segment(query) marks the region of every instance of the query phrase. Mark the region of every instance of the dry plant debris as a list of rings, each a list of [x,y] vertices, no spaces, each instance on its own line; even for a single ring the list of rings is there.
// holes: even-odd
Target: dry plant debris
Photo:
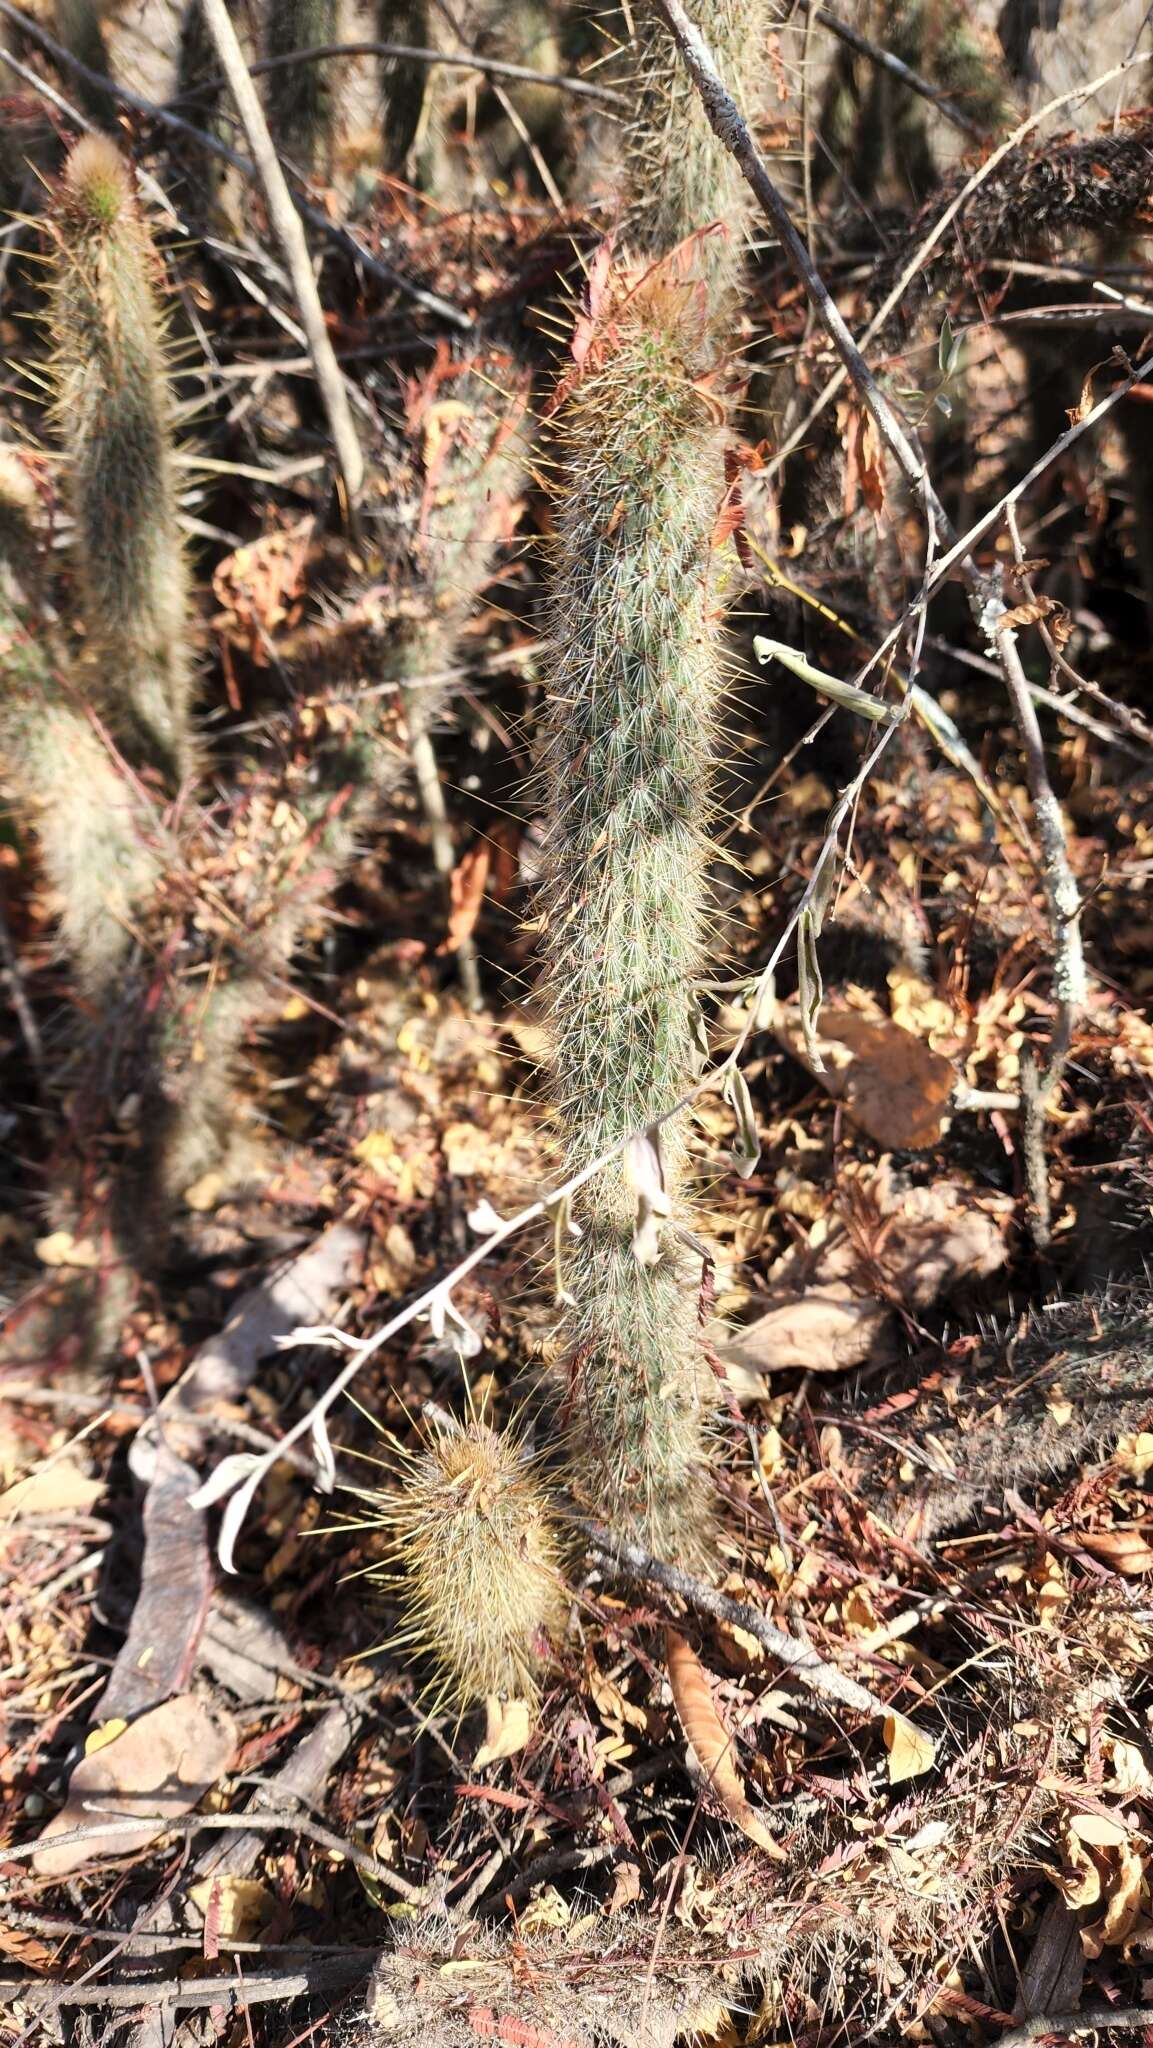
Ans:
[[[1153,821],[1149,22],[1066,0],[1054,47],[1024,10],[880,0],[829,10],[652,0],[596,21],[580,8],[377,9],[261,5],[222,41],[219,6],[28,9],[0,0],[3,399],[0,438],[0,1039],[6,1070],[0,1234],[0,2000],[13,2041],[226,2048],[485,2048],[847,2048],[869,2040],[936,2048],[1153,2035],[1153,1172]],[[803,246],[762,234],[745,181],[752,141]],[[225,49],[261,178],[242,151],[215,48]]]

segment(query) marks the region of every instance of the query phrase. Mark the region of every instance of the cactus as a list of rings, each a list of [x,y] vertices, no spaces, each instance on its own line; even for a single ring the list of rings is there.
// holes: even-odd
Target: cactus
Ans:
[[[61,935],[74,960],[82,991],[93,1000],[109,995],[129,949],[134,916],[155,885],[161,867],[146,804],[66,685],[65,657],[28,602],[39,576],[36,494],[27,470],[13,452],[0,449],[0,737],[11,760],[13,786],[38,832],[45,871],[59,901]]]
[[[281,64],[267,74],[267,110],[270,129],[279,150],[304,171],[325,174],[329,168],[333,134],[333,98],[329,64],[311,61]],[[336,0],[269,0],[265,52],[271,59],[336,40]]]
[[[74,557],[85,638],[83,689],[124,744],[178,777],[187,773],[191,756],[189,713],[192,666],[189,646],[187,577],[179,532],[163,323],[157,296],[158,265],[149,232],[136,206],[130,170],[110,140],[90,135],[74,146],[56,189],[51,214],[50,326],[55,345],[56,423],[64,448],[68,493],[75,519]]]
[[[541,895],[546,1002],[552,1019],[555,1103],[569,1172],[630,1140],[626,1152],[588,1187],[562,1275],[576,1412],[576,1484],[602,1514],[664,1556],[691,1556],[707,1544],[705,1426],[715,1391],[698,1321],[700,1260],[689,1243],[684,1120],[664,1122],[695,1074],[696,980],[705,944],[711,758],[725,674],[714,547],[725,494],[725,409],[713,388],[739,285],[746,201],[739,173],[712,133],[651,0],[641,0],[627,52],[636,110],[628,129],[624,212],[633,253],[617,261],[600,252],[557,416],[558,472],[548,626],[546,761],[549,818]],[[713,0],[700,26],[747,105],[753,103],[762,11],[747,0]]]
[[[694,987],[704,948],[710,762],[725,667],[715,593],[713,535],[725,491],[723,414],[698,382],[707,362],[707,301],[691,266],[668,263],[635,283],[624,275],[606,295],[602,344],[593,343],[559,418],[562,482],[558,490],[549,621],[548,830],[541,897],[557,1110],[570,1172],[666,1116],[693,1079],[696,1017]],[[692,1253],[685,1248],[685,1134],[675,1121],[660,1134],[661,1200],[671,1211],[653,1242],[634,1244],[638,1176],[620,1161],[591,1183],[563,1276],[577,1389],[580,1480],[600,1511],[665,1555],[692,1549],[703,1519],[702,1432],[711,1383],[699,1333]]]
[[[560,1543],[531,1461],[516,1434],[501,1434],[475,1417],[462,1427],[449,1417],[431,1427],[423,1448],[416,1454],[394,1445],[403,1467],[400,1486],[389,1496],[368,1496],[390,1538],[384,1575],[399,1584],[407,1622],[399,1641],[429,1658],[437,1674],[437,1697],[464,1706],[486,1697],[535,1699],[551,1639],[561,1634],[565,1615]]]
[[[744,256],[744,241],[752,204],[747,186],[731,155],[720,145],[653,0],[638,0],[629,10],[633,33],[621,53],[616,82],[626,91],[634,110],[623,131],[626,162],[625,238],[635,251],[661,258],[692,234],[703,236],[698,262],[706,290],[709,322],[722,341],[735,310]],[[764,39],[771,11],[754,0],[709,0],[696,16],[725,78],[746,113],[755,113]]]

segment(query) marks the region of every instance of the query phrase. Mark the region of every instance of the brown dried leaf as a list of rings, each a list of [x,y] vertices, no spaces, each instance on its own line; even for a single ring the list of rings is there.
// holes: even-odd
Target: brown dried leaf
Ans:
[[[779,1007],[774,1028],[789,1052],[817,1077],[833,1099],[841,1100],[854,1120],[886,1150],[916,1150],[935,1145],[940,1138],[956,1079],[951,1062],[888,1018],[870,1018],[846,1007],[824,1006],[819,1017],[818,1043],[824,1071],[819,1073],[808,1051],[800,1013],[794,1005]]]
[[[722,1362],[759,1371],[794,1369],[821,1372],[845,1371],[875,1356],[889,1317],[888,1309],[874,1300],[860,1298],[847,1285],[837,1283],[812,1287],[800,1299],[785,1301],[734,1334],[719,1346]]]
[[[102,1857],[132,1855],[163,1835],[166,1821],[189,1812],[226,1772],[236,1745],[236,1730],[230,1718],[214,1711],[200,1695],[190,1693],[173,1697],[131,1723],[117,1739],[80,1760],[72,1774],[65,1805],[42,1832],[32,1866],[39,1876],[60,1879]],[[53,1839],[83,1829],[89,1839],[56,1847]],[[139,1826],[129,1831],[120,1823],[139,1814]],[[108,1832],[101,1831],[100,1814],[103,1809],[110,1824]]]
[[[1002,614],[997,620],[997,631],[1001,633],[1034,624],[1050,617],[1058,608],[1057,601],[1047,596],[1042,595],[1030,600],[1025,601]]]
[[[1083,1548],[1119,1573],[1128,1576],[1139,1576],[1153,1569],[1153,1551],[1141,1533],[1148,1523],[1130,1525],[1081,1535],[1079,1539]]]
[[[705,1672],[690,1645],[675,1630],[666,1631],[668,1675],[677,1712],[690,1747],[728,1816],[744,1834],[775,1860],[784,1861],[784,1853],[749,1800],[733,1760],[733,1740],[719,1718]]]
[[[480,840],[462,858],[450,875],[450,911],[447,935],[436,951],[441,955],[455,952],[474,929],[483,903],[491,856],[487,842]]]

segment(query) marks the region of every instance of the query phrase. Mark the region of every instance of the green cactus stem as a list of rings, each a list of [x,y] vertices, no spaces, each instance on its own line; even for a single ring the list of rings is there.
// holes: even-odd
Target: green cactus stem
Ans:
[[[686,1092],[695,1071],[696,981],[704,958],[711,762],[725,667],[717,602],[714,537],[725,492],[723,409],[702,383],[709,360],[706,293],[691,261],[600,279],[601,313],[557,422],[559,466],[548,625],[547,832],[541,902],[555,1102],[569,1172],[658,1123]],[[591,1182],[578,1211],[580,1234],[563,1257],[564,1327],[573,1367],[578,1484],[613,1527],[632,1530],[661,1556],[692,1553],[702,1534],[704,1427],[714,1394],[696,1315],[702,1262],[687,1244],[684,1123],[675,1119]]]
[[[188,771],[192,754],[189,717],[192,669],[188,622],[188,580],[178,524],[172,429],[157,257],[135,199],[130,168],[110,141],[93,134],[74,146],[52,200],[49,321],[55,349],[56,425],[64,448],[66,489],[75,521],[73,552],[84,637],[82,689],[124,745],[178,778]]]

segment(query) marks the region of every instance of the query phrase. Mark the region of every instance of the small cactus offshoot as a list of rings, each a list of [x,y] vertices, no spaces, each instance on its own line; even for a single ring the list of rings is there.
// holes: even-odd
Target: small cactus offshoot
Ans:
[[[520,1440],[473,1417],[461,1427],[449,1422],[430,1427],[424,1449],[414,1454],[395,1446],[405,1465],[397,1491],[371,1500],[391,1538],[384,1574],[398,1583],[407,1621],[399,1640],[429,1661],[437,1674],[439,1696],[463,1707],[483,1698],[534,1699],[551,1646],[564,1630],[565,1609],[560,1542],[531,1459]]]
[[[49,322],[55,346],[56,423],[64,448],[67,491],[75,521],[73,551],[85,639],[82,687],[118,737],[174,776],[186,773],[191,753],[189,714],[192,668],[189,643],[187,575],[178,524],[170,398],[155,249],[136,202],[131,171],[111,140],[90,134],[71,150],[52,200]]]

